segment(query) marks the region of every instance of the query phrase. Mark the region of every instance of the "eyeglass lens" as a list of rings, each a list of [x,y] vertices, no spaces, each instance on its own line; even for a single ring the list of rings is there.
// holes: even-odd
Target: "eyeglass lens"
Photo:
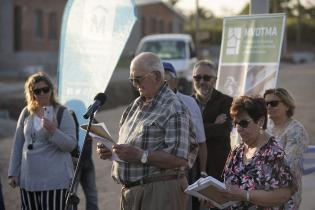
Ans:
[[[141,76],[137,76],[133,78],[131,77],[129,77],[130,82],[133,84],[135,83],[136,84],[140,85],[140,84],[150,72],[148,73],[144,74],[146,75]]]
[[[247,128],[250,122],[250,120],[242,120],[238,121],[234,121],[233,123],[235,128],[237,125],[238,125],[243,128]]]
[[[141,76],[133,78],[129,78],[129,79],[132,84],[136,84],[140,85],[143,80],[144,80],[146,75],[145,76]]]
[[[208,82],[209,81],[213,78],[215,77],[208,75],[196,75],[192,77],[195,79],[193,80],[197,81],[201,81],[202,78],[203,80]]]
[[[269,101],[267,102],[268,101],[265,102],[267,107],[270,105],[272,107],[277,107],[279,105],[280,101]]]
[[[48,87],[44,87],[42,88],[34,89],[33,91],[35,95],[39,95],[42,91],[45,95],[46,94],[50,91],[50,88]]]

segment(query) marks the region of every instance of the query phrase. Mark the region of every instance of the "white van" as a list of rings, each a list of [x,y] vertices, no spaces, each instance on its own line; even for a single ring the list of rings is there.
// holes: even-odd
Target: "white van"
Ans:
[[[195,51],[195,47],[192,40],[191,36],[187,34],[158,34],[146,36],[141,40],[138,46],[136,51],[136,55],[142,52],[152,52],[158,55],[162,60],[162,61],[166,61],[172,63],[177,73],[179,79],[183,79],[184,81],[180,80],[180,84],[181,83],[186,81],[187,82],[191,83],[192,79],[192,73],[193,67],[197,60]]]

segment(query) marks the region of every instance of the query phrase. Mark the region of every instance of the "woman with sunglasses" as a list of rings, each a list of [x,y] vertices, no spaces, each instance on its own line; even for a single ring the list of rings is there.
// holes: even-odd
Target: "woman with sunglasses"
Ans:
[[[295,107],[295,102],[292,96],[286,89],[282,88],[278,88],[274,89],[270,89],[265,91],[264,95],[265,103],[266,101],[268,115],[270,120],[268,124],[268,130],[276,139],[285,151],[291,170],[295,177],[298,188],[298,190],[293,197],[296,208],[297,210],[301,202],[301,189],[302,185],[303,165],[303,153],[309,142],[309,138],[307,133],[303,125],[298,121],[292,118],[294,113]]]
[[[25,94],[27,105],[22,111],[18,121],[12,148],[8,174],[9,178],[9,184],[14,188],[19,185],[21,194],[21,208],[30,210],[37,209],[52,209],[63,210],[65,205],[66,192],[71,182],[73,175],[73,166],[70,152],[76,147],[75,126],[73,119],[69,112],[65,108],[61,119],[60,126],[56,121],[56,113],[60,106],[56,100],[52,81],[46,74],[39,72],[29,77],[25,84]],[[44,118],[44,107],[51,107],[52,113],[52,120]]]
[[[228,190],[219,192],[219,195],[227,201],[240,201],[229,208],[238,210],[249,209],[283,209],[287,204],[288,209],[292,209],[292,200],[288,201],[294,189],[293,177],[285,160],[285,153],[281,147],[272,136],[268,135],[265,131],[267,120],[267,112],[264,99],[259,97],[242,96],[234,99],[230,111],[233,122],[241,138],[241,142],[230,154],[225,165],[224,172],[224,180]]]

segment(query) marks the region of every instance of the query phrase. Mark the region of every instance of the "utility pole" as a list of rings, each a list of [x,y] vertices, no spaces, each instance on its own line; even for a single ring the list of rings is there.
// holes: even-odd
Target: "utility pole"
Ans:
[[[301,42],[301,7],[300,0],[297,0],[297,21],[296,28],[297,26],[296,41],[296,45],[299,46],[300,46]]]
[[[197,58],[199,54],[199,52],[198,54],[199,50],[199,0],[196,0],[195,3],[196,3],[196,7],[195,22],[195,43]]]
[[[287,29],[285,29],[284,34],[283,46],[282,51],[282,55],[286,55],[287,53],[288,46],[287,37]],[[288,1],[290,0],[285,0],[284,12],[286,15],[287,17],[288,11]]]
[[[250,14],[264,14],[269,13],[269,0],[251,0],[250,3]]]

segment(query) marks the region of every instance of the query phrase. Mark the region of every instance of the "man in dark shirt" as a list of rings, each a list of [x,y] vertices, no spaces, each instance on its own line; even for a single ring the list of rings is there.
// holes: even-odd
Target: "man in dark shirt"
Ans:
[[[202,60],[197,62],[193,70],[193,84],[195,93],[193,96],[196,100],[202,112],[208,152],[207,153],[207,165],[206,170],[207,174],[223,182],[223,179],[221,175],[225,164],[226,159],[230,151],[230,134],[232,127],[231,119],[229,114],[229,110],[232,102],[232,98],[218,91],[214,88],[217,78],[215,65],[210,61],[206,60]]]

